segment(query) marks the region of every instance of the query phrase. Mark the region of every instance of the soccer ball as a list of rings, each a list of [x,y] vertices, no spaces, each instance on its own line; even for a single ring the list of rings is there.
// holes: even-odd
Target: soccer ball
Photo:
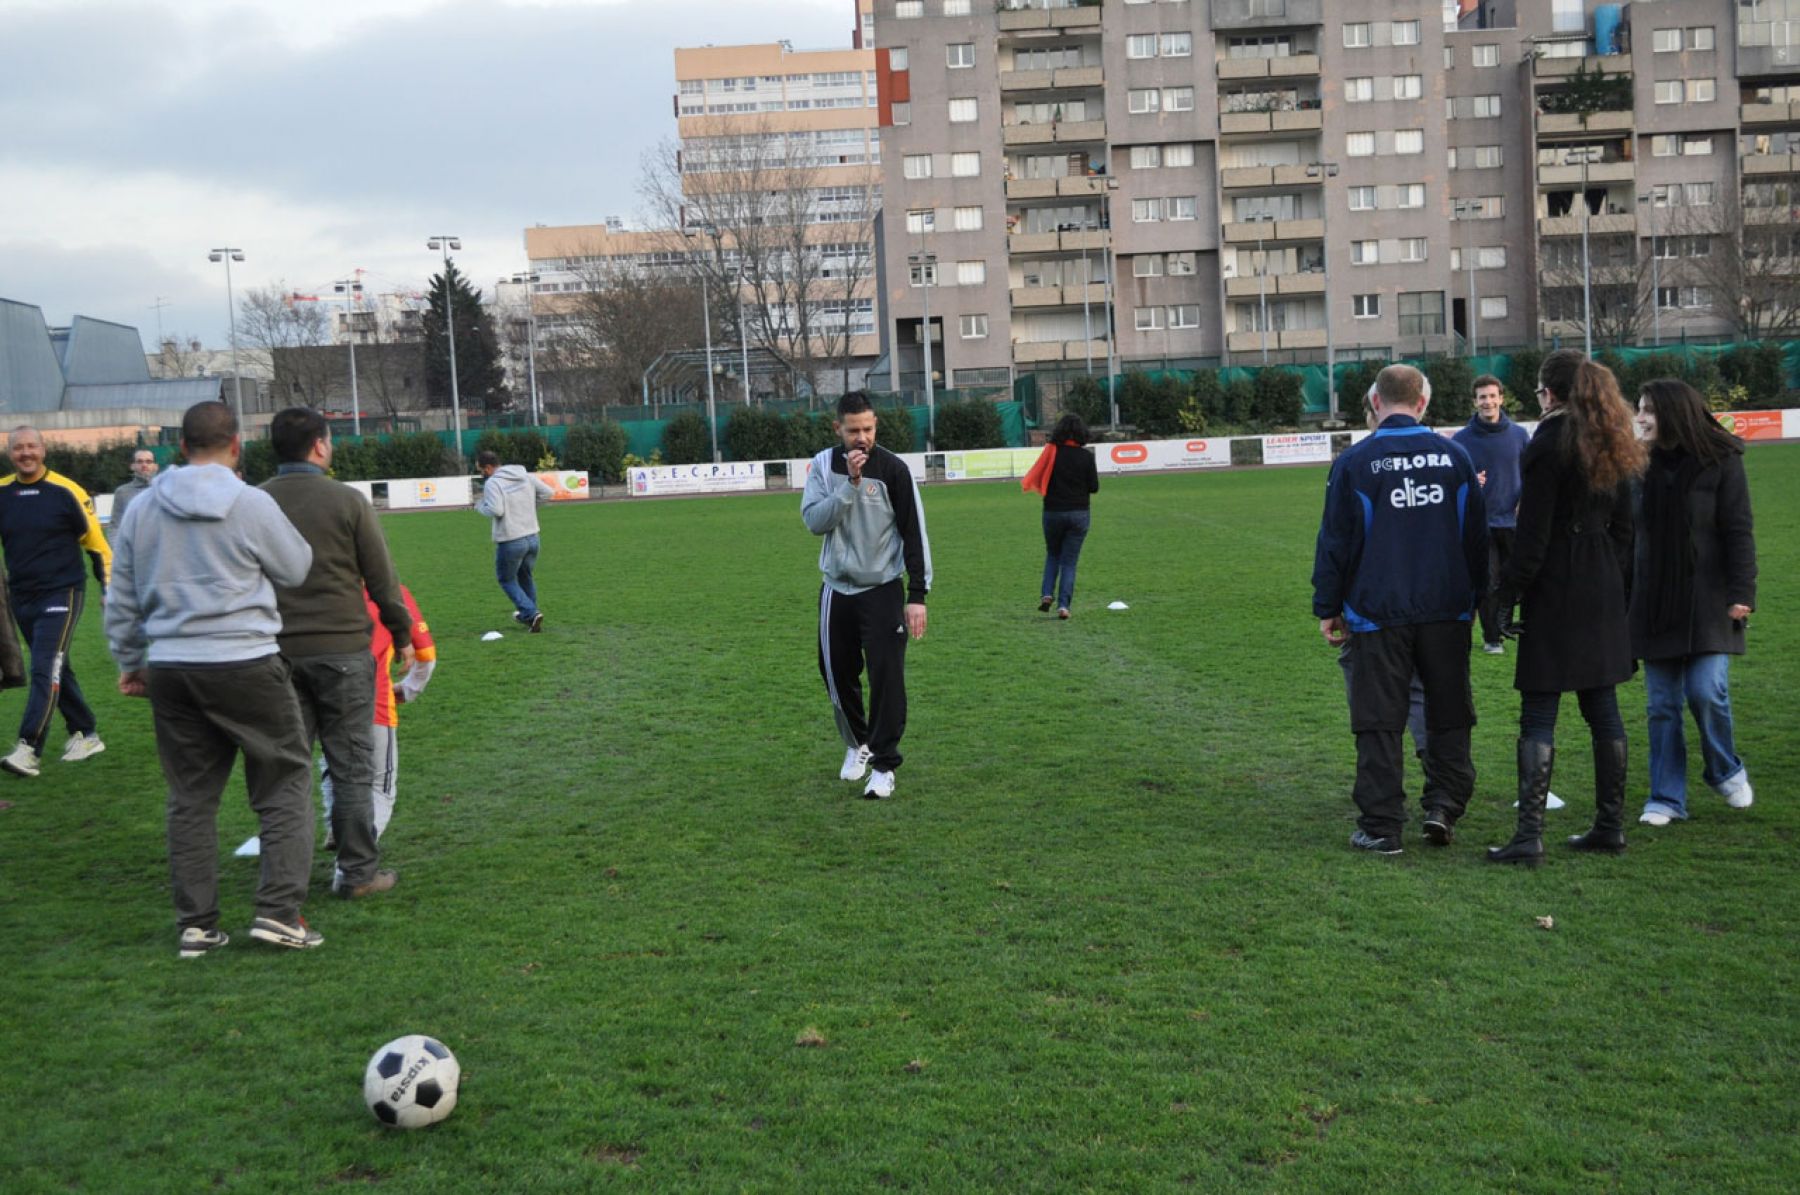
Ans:
[[[363,1094],[371,1113],[385,1126],[409,1129],[423,1128],[446,1118],[456,1105],[461,1066],[445,1045],[428,1036],[414,1034],[395,1039],[377,1050],[366,1067]]]

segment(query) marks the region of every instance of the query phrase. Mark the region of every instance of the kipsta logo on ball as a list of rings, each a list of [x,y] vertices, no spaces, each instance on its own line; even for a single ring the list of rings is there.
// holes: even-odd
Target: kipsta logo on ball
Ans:
[[[423,1128],[446,1118],[456,1106],[461,1067],[450,1051],[434,1038],[414,1034],[395,1039],[377,1050],[367,1065],[364,1082],[364,1099],[372,1114],[385,1126],[409,1129]]]

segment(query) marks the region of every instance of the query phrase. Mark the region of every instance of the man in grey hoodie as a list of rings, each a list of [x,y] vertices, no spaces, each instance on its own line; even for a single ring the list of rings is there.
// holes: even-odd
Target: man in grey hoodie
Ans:
[[[496,548],[496,571],[498,583],[515,606],[515,619],[534,633],[541,633],[544,617],[538,608],[534,572],[540,545],[536,506],[553,498],[551,488],[520,465],[501,465],[499,456],[489,449],[477,454],[477,466],[485,481],[474,509],[492,520],[492,535]]]
[[[262,848],[251,938],[289,948],[314,948],[324,941],[300,916],[313,852],[310,755],[298,703],[275,637],[282,627],[274,588],[298,586],[308,576],[313,550],[266,493],[244,484],[235,474],[241,450],[236,417],[224,402],[202,402],[185,412],[181,436],[188,467],[162,475],[132,503],[114,534],[114,568],[105,606],[105,630],[120,671],[120,693],[150,699],[158,751],[168,788],[167,831],[173,895],[180,927],[180,958],[198,957],[229,942],[219,921],[216,815],[219,801],[239,752],[244,755],[249,802],[259,819]]]

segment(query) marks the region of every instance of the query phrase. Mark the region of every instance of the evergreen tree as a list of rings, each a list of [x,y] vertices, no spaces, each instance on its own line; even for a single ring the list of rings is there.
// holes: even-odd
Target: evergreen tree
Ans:
[[[457,378],[462,407],[466,411],[482,409],[497,411],[510,406],[511,396],[505,384],[496,330],[490,313],[485,309],[478,294],[451,262],[444,273],[431,278],[428,308],[423,317],[425,340],[425,380],[427,399],[432,405],[449,407],[451,398],[449,355],[445,330],[446,296],[453,305]]]

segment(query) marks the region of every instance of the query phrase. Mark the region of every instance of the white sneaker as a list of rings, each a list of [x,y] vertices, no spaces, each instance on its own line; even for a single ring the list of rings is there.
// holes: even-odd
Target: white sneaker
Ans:
[[[1638,819],[1640,823],[1654,827],[1664,827],[1670,824],[1672,820],[1669,815],[1654,811],[1644,811]]]
[[[867,744],[847,749],[840,773],[840,779],[847,781],[856,781],[863,779],[873,754]]]
[[[1754,800],[1753,790],[1748,780],[1747,770],[1740,770],[1737,775],[1720,787],[1719,792],[1724,795],[1728,806],[1734,809],[1742,809],[1751,807]]]
[[[69,763],[81,761],[103,752],[106,748],[102,740],[95,734],[83,734],[78,732],[70,735],[61,758],[62,762]]]
[[[23,777],[35,777],[39,775],[40,754],[21,739],[12,751],[0,760],[0,768],[15,775]]]
[[[864,799],[884,799],[892,796],[895,788],[895,774],[891,771],[874,770],[871,774],[863,794]]]

